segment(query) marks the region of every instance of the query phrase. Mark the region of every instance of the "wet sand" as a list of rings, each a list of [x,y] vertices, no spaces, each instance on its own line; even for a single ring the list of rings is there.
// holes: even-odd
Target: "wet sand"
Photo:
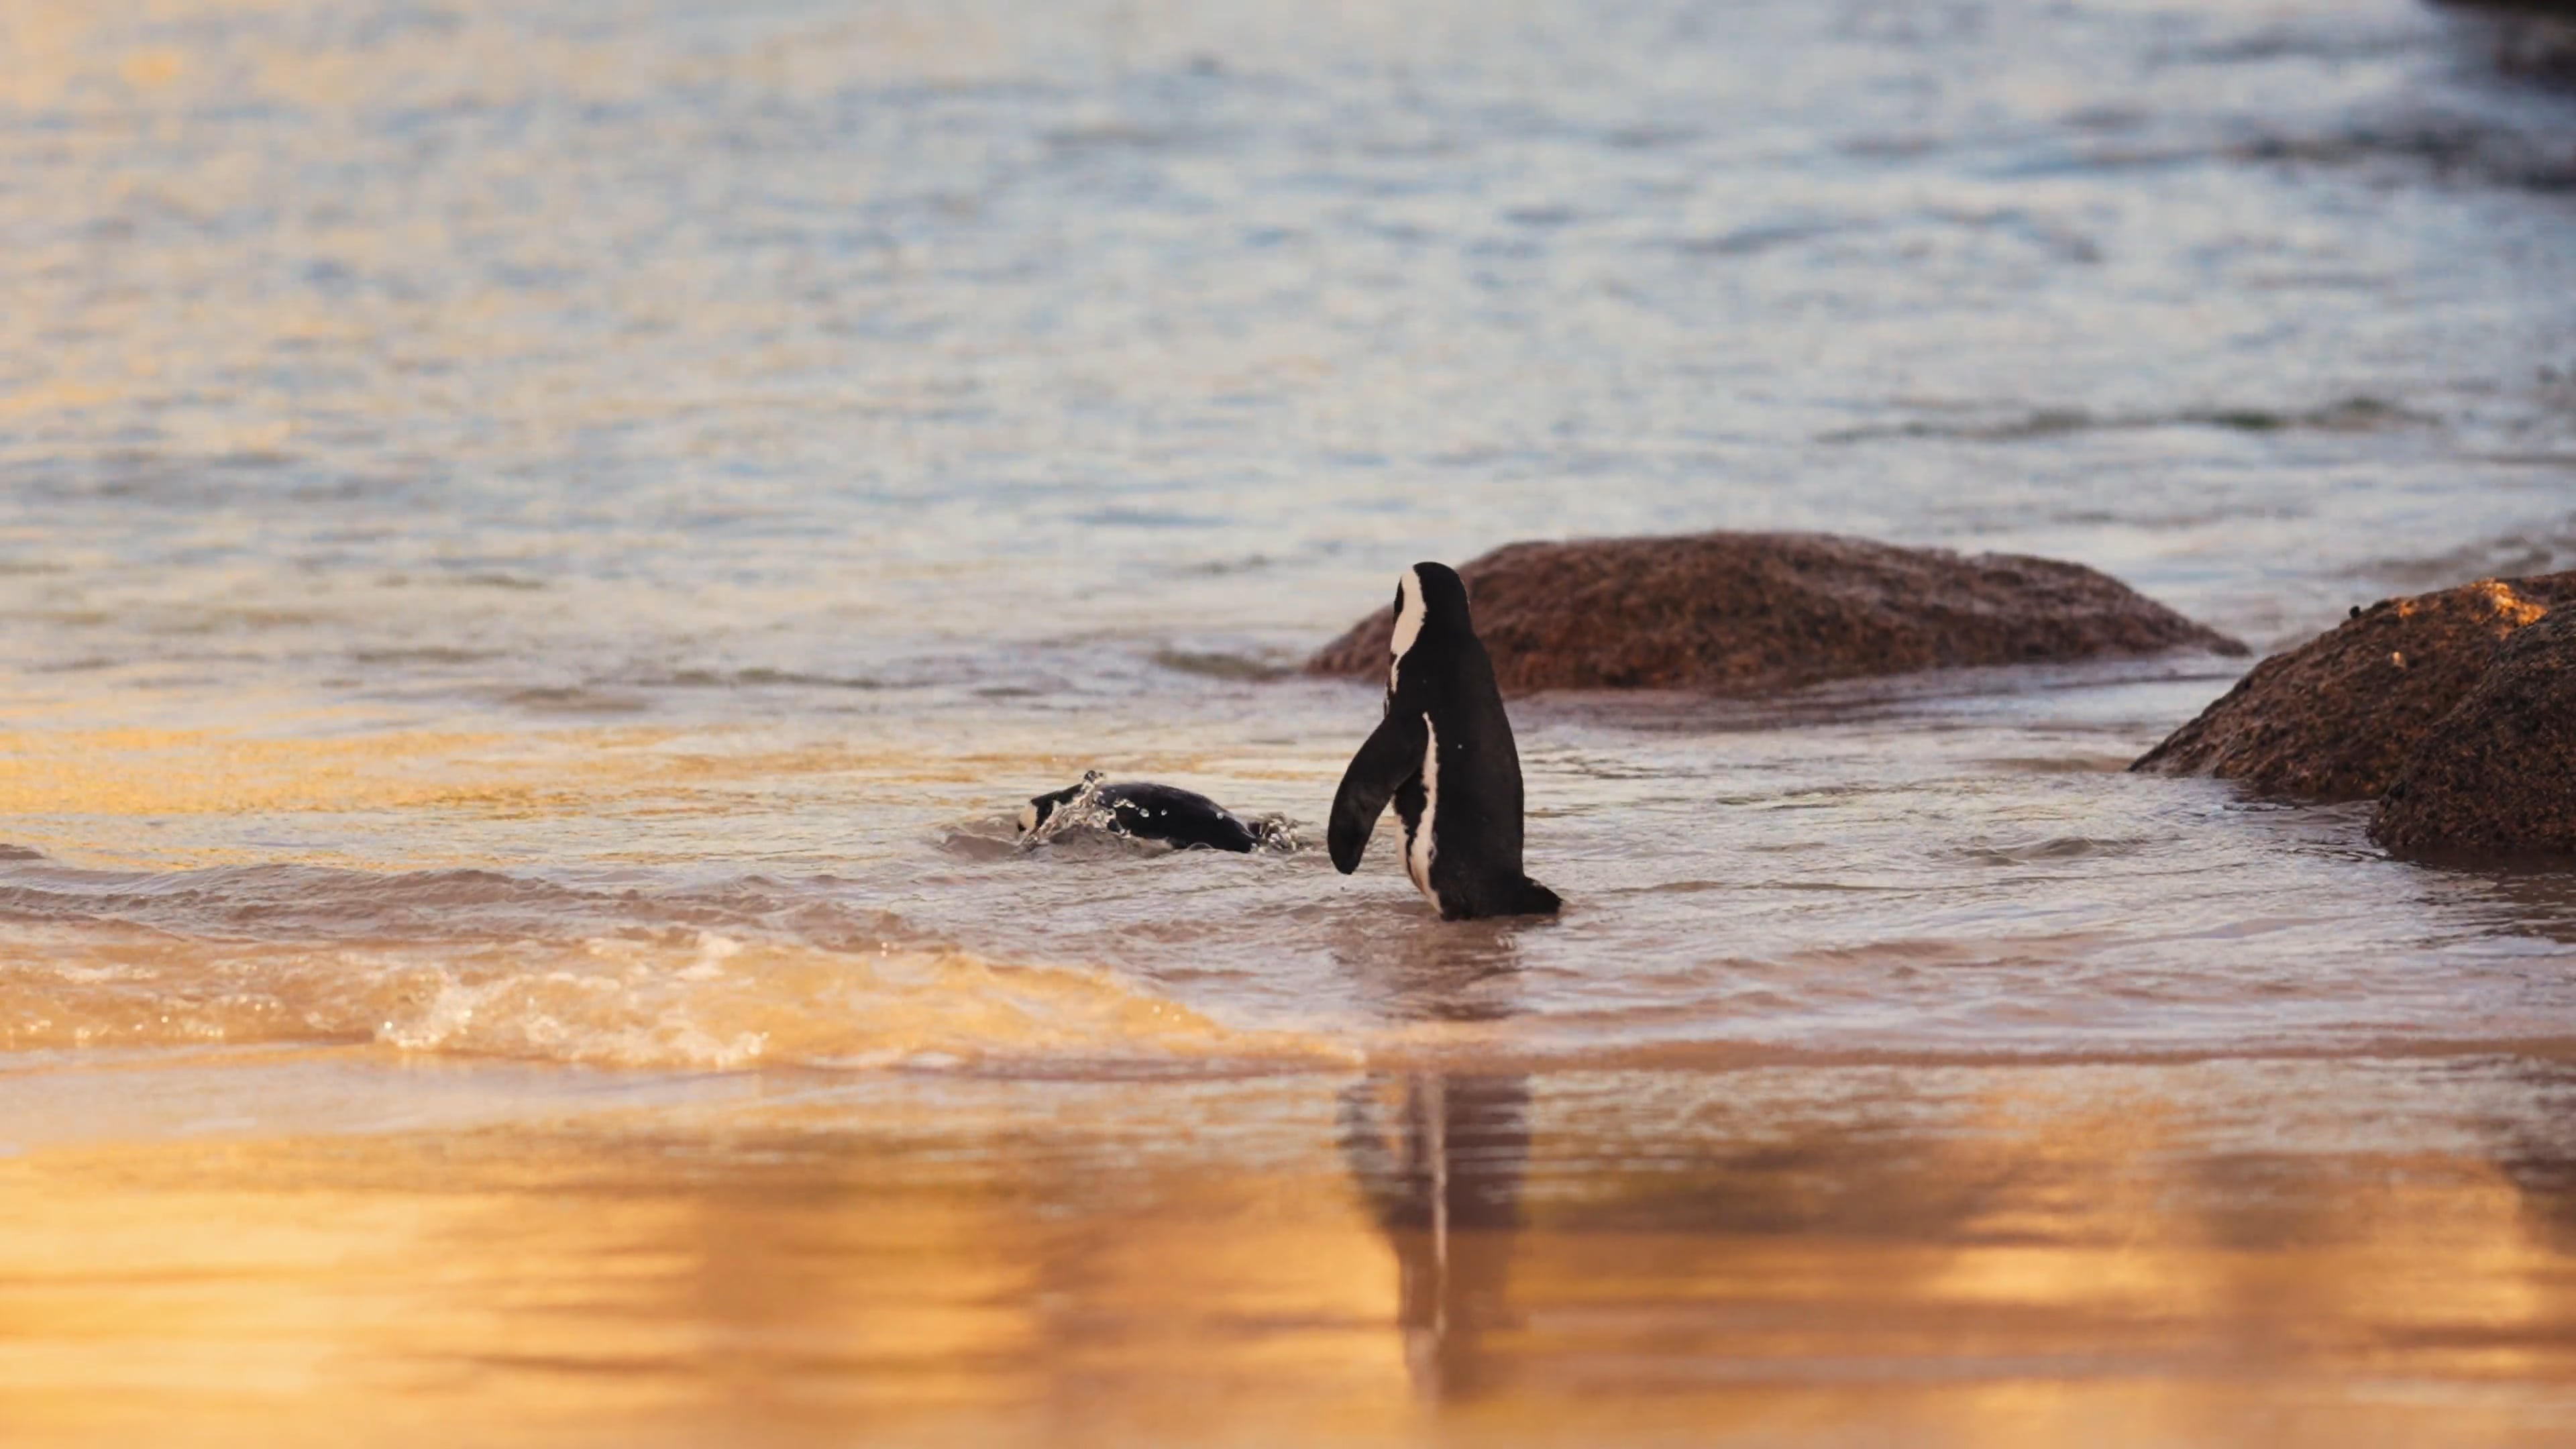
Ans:
[[[365,1048],[90,1061],[0,1076],[0,1413],[12,1444],[261,1443],[1579,1444],[2554,1444],[2576,1410],[2576,1056],[2560,1051],[2135,1064],[1792,1064],[1719,1072],[1453,1069],[1088,1081],[765,1073],[677,1076],[429,1062]]]

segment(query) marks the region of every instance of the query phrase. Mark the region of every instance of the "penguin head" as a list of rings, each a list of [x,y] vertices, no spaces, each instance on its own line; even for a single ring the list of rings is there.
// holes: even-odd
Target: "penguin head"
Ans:
[[[1390,688],[1405,656],[1426,636],[1435,637],[1471,629],[1466,589],[1458,573],[1442,563],[1427,561],[1416,564],[1399,579],[1391,644]]]
[[[1063,792],[1035,797],[1022,807],[1018,815],[1018,832],[1024,835],[1034,832],[1051,816],[1064,797]]]
[[[1100,770],[1089,770],[1076,785],[1032,798],[1019,812],[1017,821],[1019,834],[1025,835],[1035,832],[1060,808],[1074,801],[1084,790],[1096,786],[1103,776]]]

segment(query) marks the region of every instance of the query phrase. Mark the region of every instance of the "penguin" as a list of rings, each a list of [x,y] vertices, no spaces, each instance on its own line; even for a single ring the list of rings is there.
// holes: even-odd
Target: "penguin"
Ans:
[[[1160,783],[1102,783],[1101,771],[1093,770],[1074,786],[1032,798],[1020,811],[1018,822],[1021,837],[1033,835],[1060,810],[1088,794],[1089,802],[1106,813],[1102,828],[1130,837],[1167,842],[1177,848],[1202,847],[1249,854],[1262,842],[1259,831],[1205,796]]]
[[[1560,897],[1523,874],[1523,788],[1514,740],[1488,655],[1472,629],[1465,584],[1451,568],[1433,561],[1414,565],[1398,582],[1385,717],[1349,763],[1333,802],[1328,837],[1331,860],[1343,875],[1357,869],[1379,816],[1391,798],[1404,825],[1406,874],[1446,920],[1557,913]]]

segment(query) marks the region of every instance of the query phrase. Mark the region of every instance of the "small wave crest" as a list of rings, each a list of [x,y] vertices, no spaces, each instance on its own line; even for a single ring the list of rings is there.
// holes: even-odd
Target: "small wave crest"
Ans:
[[[678,940],[592,939],[571,947],[527,941],[459,952],[405,947],[238,947],[138,935],[108,943],[89,930],[0,962],[0,1049],[19,1051],[192,1045],[374,1042],[405,1050],[628,1068],[719,1070],[780,1066],[846,1070],[943,1068],[1019,1072],[1123,1066],[1165,1068],[1318,1055],[1324,1047],[1300,1038],[1236,1031],[1105,972],[1073,967],[1004,964],[945,947],[885,944],[863,953],[702,933]]]
[[[2083,433],[2199,428],[2257,434],[2297,431],[2350,433],[2387,430],[2434,421],[2421,413],[2372,396],[2352,396],[2305,408],[2283,409],[2241,404],[2181,408],[2165,411],[2105,414],[2070,408],[2042,408],[2014,416],[1922,419],[1832,431],[1819,436],[1818,442],[1838,444],[1895,439],[2006,442],[2052,439]]]
[[[413,982],[399,1012],[374,1026],[374,1037],[401,1048],[643,1067],[736,1068],[783,1065],[849,1070],[907,1067],[1030,1068],[1074,1063],[1153,1062],[1280,1054],[1294,1044],[1232,1032],[1196,1012],[1088,968],[1000,964],[957,950],[884,945],[871,956],[705,935],[682,949],[611,940],[589,942],[578,955],[527,967],[449,970]]]
[[[1276,658],[1218,651],[1194,651],[1166,648],[1155,651],[1150,657],[1152,664],[1173,672],[1226,681],[1268,682],[1292,677],[1296,672],[1292,664]]]
[[[1020,1070],[1306,1054],[1299,1042],[1235,1032],[1107,970],[994,961],[925,939],[833,877],[790,881],[759,877],[660,886],[471,869],[382,873],[303,866],[228,867],[163,873],[83,870],[22,853],[0,864],[0,1051],[376,1041],[396,1048],[624,1067],[730,1069],[773,1064],[848,1069],[942,1064]]]
[[[1962,846],[1949,853],[1955,858],[1974,865],[2014,866],[2137,855],[2153,847],[2154,841],[2138,837],[2100,837],[2069,835],[2014,842],[1990,842]]]

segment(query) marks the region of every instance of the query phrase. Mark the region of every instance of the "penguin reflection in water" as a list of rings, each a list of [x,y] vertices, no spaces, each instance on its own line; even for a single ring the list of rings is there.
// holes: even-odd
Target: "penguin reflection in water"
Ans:
[[[1453,569],[1434,561],[1415,564],[1398,583],[1384,719],[1348,765],[1333,803],[1327,842],[1334,865],[1345,875],[1357,869],[1380,814],[1391,799],[1404,826],[1406,874],[1446,920],[1556,913],[1562,903],[1554,893],[1523,874],[1523,789],[1514,740],[1488,655],[1472,629],[1465,585]]]
[[[1519,1206],[1530,1150],[1528,1081],[1523,1075],[1445,1074],[1374,1074],[1339,1096],[1339,1146],[1364,1200],[1394,1251],[1398,1270],[1397,1317],[1408,1369],[1418,1391],[1433,1399],[1470,1399],[1503,1386],[1510,1365],[1486,1340],[1516,1325],[1508,1287],[1522,1221]]]

